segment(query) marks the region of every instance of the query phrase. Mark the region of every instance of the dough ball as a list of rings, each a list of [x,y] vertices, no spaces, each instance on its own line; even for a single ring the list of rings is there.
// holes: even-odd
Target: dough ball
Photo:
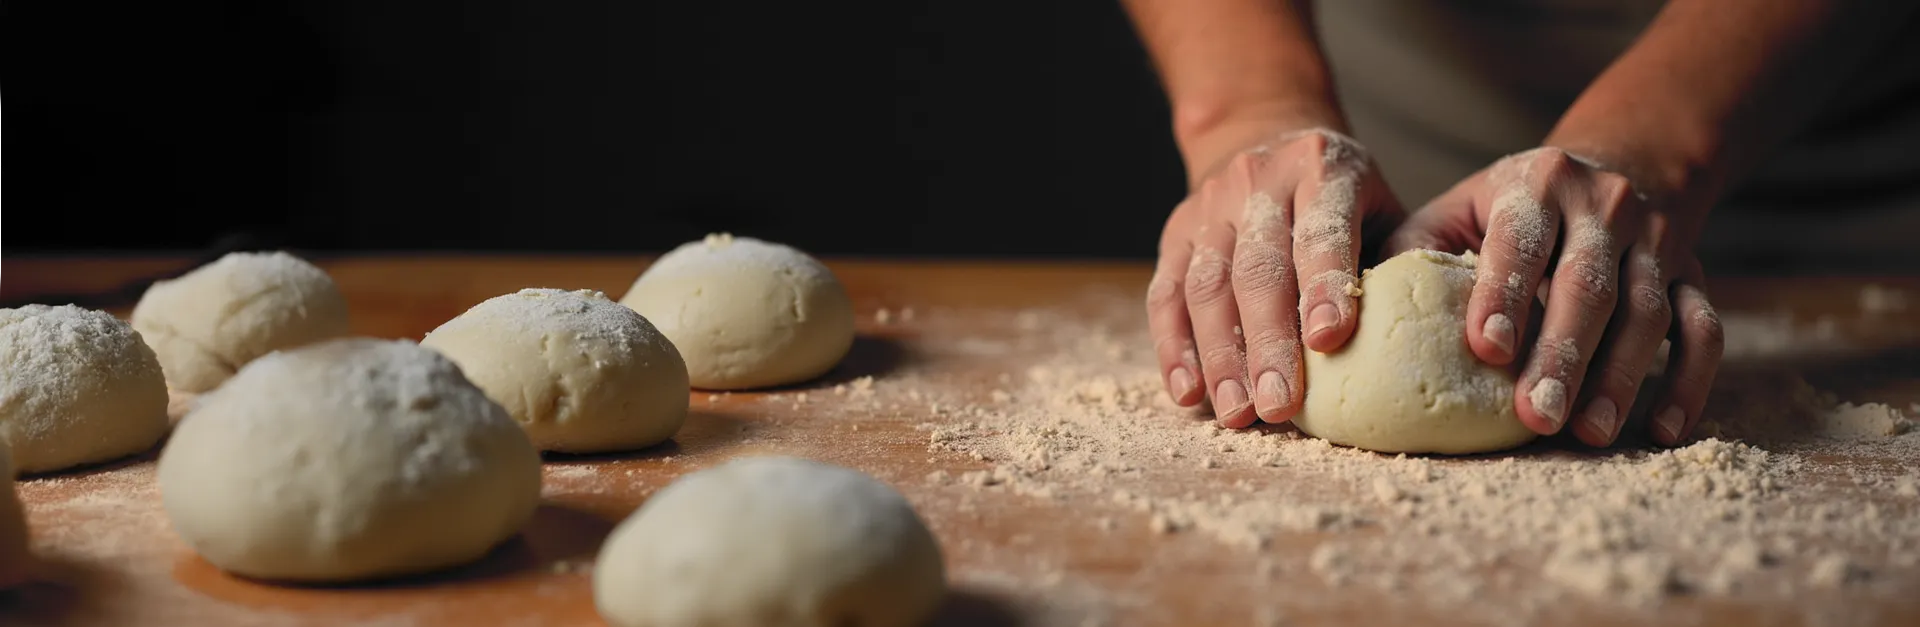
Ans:
[[[653,446],[673,436],[685,421],[690,403],[687,368],[676,348],[641,315],[593,290],[528,289],[486,300],[427,334],[420,344],[438,351],[459,365],[466,376],[506,409],[541,449],[578,453],[630,450]]]
[[[266,253],[232,253],[177,278],[157,282],[147,290],[131,314],[132,323],[158,355],[169,387],[180,392],[199,393],[213,389],[249,362],[268,353],[344,336],[348,333],[348,305],[330,277],[318,267],[284,252]]]
[[[891,487],[858,471],[803,459],[776,457],[747,457],[686,475],[655,494],[613,531],[600,552],[592,580],[598,612],[614,627],[842,627],[905,627],[922,624],[942,602],[946,592],[943,560],[937,543],[909,503]]]
[[[722,390],[747,389],[785,385],[813,379],[831,370],[848,353],[854,338],[854,316],[851,301],[834,275],[820,262],[793,247],[719,233],[678,247],[660,258],[639,277],[620,302],[636,310],[665,333],[686,360],[692,388]]]
[[[28,532],[24,510],[15,490],[14,474],[7,445],[0,440],[0,591],[25,582],[29,565]]]
[[[37,473],[112,460],[145,451],[154,446],[167,430],[167,393],[160,365],[153,352],[131,326],[107,313],[73,306],[29,305],[15,309],[0,309],[0,434],[10,443],[14,469],[20,473]]]
[[[409,342],[348,337],[270,354],[247,364],[229,382],[203,397],[181,423],[161,454],[157,472],[164,508],[177,534],[211,564],[238,575],[267,580],[307,582],[349,582],[428,572],[473,561],[518,532],[531,517],[539,500],[541,472],[539,455],[519,426],[442,355]]]
[[[1381,452],[1464,454],[1508,449],[1531,441],[1536,435],[1519,421],[1514,408],[1515,374],[1511,368],[1487,365],[1472,354],[1465,337],[1467,306],[1475,275],[1475,257],[1415,249],[1393,257],[1362,275],[1358,327],[1350,342],[1331,355],[1307,350],[1305,359],[1307,392],[1304,410],[1293,421],[1301,431],[1334,443]]]

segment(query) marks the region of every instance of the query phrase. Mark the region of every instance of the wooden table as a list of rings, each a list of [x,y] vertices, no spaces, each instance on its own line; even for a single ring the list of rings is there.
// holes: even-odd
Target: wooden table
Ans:
[[[1193,534],[1157,534],[1149,515],[1088,500],[1062,501],[926,478],[990,469],[990,462],[930,446],[927,424],[947,416],[921,398],[1003,398],[1008,372],[1019,376],[1049,348],[1022,339],[1078,318],[1105,320],[1130,364],[1146,350],[1140,300],[1150,269],[1144,264],[916,263],[846,260],[829,263],[853,294],[862,336],[846,363],[823,380],[783,390],[719,395],[693,392],[690,422],[670,444],[630,455],[548,458],[544,505],[524,535],[477,564],[432,577],[372,586],[289,588],[245,581],[222,574],[191,554],[167,529],[153,484],[153,454],[104,466],[23,479],[21,488],[43,563],[41,582],[0,596],[0,623],[96,625],[597,625],[588,584],[593,556],[610,527],[674,477],[744,454],[782,453],[809,456],[866,470],[905,491],[941,539],[957,592],[938,620],[941,625],[1342,624],[1416,620],[1426,624],[1478,624],[1483,620],[1382,592],[1335,588],[1272,565],[1304,559],[1323,532],[1286,533],[1264,548],[1244,549]],[[356,334],[415,339],[479,301],[524,287],[592,288],[618,298],[647,262],[635,257],[479,257],[439,255],[323,259],[351,303]],[[1920,401],[1920,359],[1898,349],[1920,336],[1920,324],[1909,314],[1863,332],[1872,357],[1833,360],[1809,371],[1808,378],[1844,395],[1903,405]],[[0,294],[10,298],[105,291],[137,277],[178,269],[180,258],[10,258],[0,263]],[[1847,314],[1866,279],[1724,280],[1714,291],[1722,312],[1785,310],[1802,317]],[[1689,624],[1805,624],[1760,605],[1685,600]],[[1828,595],[1817,601],[1836,608],[1875,604],[1870,624],[1920,625],[1920,587],[1906,600]],[[1639,620],[1571,606],[1569,612],[1540,614],[1526,622],[1580,625],[1635,624]],[[1167,406],[1162,420],[1198,428],[1205,419]],[[1875,283],[1920,294],[1920,278],[1882,278]],[[1238,478],[1269,479],[1283,470],[1231,469]],[[123,316],[132,303],[107,308]],[[1041,309],[1061,318],[1035,319]]]

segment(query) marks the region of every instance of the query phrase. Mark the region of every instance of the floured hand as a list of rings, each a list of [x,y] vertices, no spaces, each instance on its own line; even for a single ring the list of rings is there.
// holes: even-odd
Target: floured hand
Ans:
[[[1557,148],[1543,147],[1507,157],[1460,183],[1409,218],[1386,242],[1386,255],[1417,247],[1453,252],[1478,249],[1481,259],[1464,332],[1474,354],[1489,364],[1504,365],[1525,357],[1514,399],[1520,420],[1539,434],[1556,434],[1572,419],[1575,436],[1588,444],[1605,447],[1615,439],[1664,338],[1672,337],[1669,385],[1653,408],[1652,438],[1663,444],[1679,443],[1698,421],[1721,358],[1723,342],[1720,323],[1705,294],[1703,270],[1691,251],[1699,220],[1674,217],[1705,214],[1669,211],[1636,192],[1625,176]],[[1547,296],[1538,342],[1532,348],[1517,345],[1539,293]]]
[[[1258,419],[1281,423],[1298,412],[1305,396],[1301,346],[1331,352],[1352,335],[1357,319],[1357,271],[1364,235],[1383,235],[1404,215],[1362,147],[1347,136],[1319,128],[1287,132],[1237,154],[1199,179],[1190,196],[1175,208],[1163,231],[1155,275],[1148,291],[1148,315],[1163,378],[1172,399],[1188,407],[1209,396],[1219,424],[1233,429],[1248,426]]]

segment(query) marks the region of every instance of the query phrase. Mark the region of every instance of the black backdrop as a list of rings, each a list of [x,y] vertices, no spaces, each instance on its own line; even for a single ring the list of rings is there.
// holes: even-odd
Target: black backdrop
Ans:
[[[482,249],[558,251],[658,251],[717,229],[781,240],[824,254],[1151,257],[1160,223],[1185,189],[1162,95],[1117,1],[989,2],[898,0],[857,3],[562,1],[432,3],[373,1],[264,3],[7,0],[0,7],[0,102],[4,104],[6,251],[195,249],[240,232],[286,246],[323,250]]]

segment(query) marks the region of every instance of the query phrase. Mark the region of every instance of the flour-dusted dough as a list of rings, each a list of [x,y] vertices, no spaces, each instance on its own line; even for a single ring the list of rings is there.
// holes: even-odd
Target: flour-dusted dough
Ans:
[[[693,388],[723,390],[759,388],[797,383],[818,377],[833,368],[850,351],[855,331],[852,303],[836,277],[820,262],[795,248],[750,238],[718,234],[680,246],[660,258],[637,279],[620,303],[633,308],[665,333],[685,359]]]
[[[0,309],[0,438],[10,442],[15,472],[36,473],[107,461],[145,451],[157,444],[168,427],[166,389],[159,362],[134,328],[105,312],[72,306],[29,305],[15,309]]]
[[[131,322],[157,354],[171,390],[199,394],[214,388],[252,360],[273,351],[344,336],[348,333],[348,305],[330,277],[322,269],[285,252],[232,253],[175,279],[156,282],[145,293],[131,314]]]
[[[941,604],[947,590],[939,545],[907,501],[888,485],[854,470],[795,457],[746,457],[686,475],[655,494],[614,530],[600,552],[593,576],[594,599],[599,612],[613,627],[907,627],[920,624]]]
[[[527,289],[486,300],[427,334],[420,344],[444,354],[524,427],[537,446],[545,450],[582,453],[641,449],[667,440],[683,425],[689,409],[689,382],[685,364],[672,343],[639,314],[592,290]]]
[[[1384,452],[1463,454],[1501,450],[1524,444],[1537,436],[1520,422],[1514,410],[1515,375],[1510,368],[1487,365],[1472,354],[1465,337],[1465,314],[1475,275],[1475,257],[1415,249],[1398,255],[1367,272],[1361,280],[1361,305],[1357,330],[1347,345],[1330,355],[1308,350],[1306,357],[1307,396],[1304,411],[1292,420],[1304,432],[1337,444]]]
[[[30,555],[28,547],[29,534],[24,511],[15,489],[14,473],[7,444],[0,437],[0,591],[22,583],[27,579]]]
[[[271,354],[248,363],[232,379],[208,395],[182,420],[160,456],[157,473],[163,506],[177,534],[207,561],[223,570],[258,579],[305,582],[351,582],[426,572],[473,561],[518,532],[537,508],[541,476],[539,455],[522,429],[442,355],[409,342],[347,337]]]

